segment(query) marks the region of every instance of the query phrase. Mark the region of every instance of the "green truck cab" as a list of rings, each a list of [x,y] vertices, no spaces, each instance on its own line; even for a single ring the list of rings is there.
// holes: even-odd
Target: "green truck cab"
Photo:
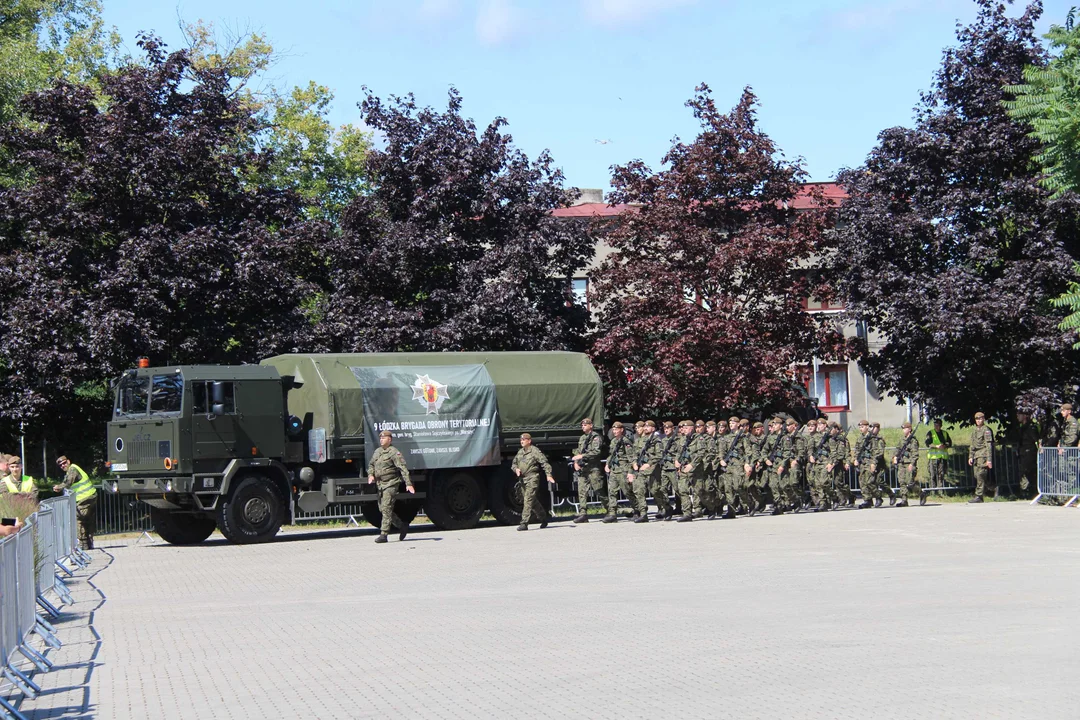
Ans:
[[[248,543],[271,540],[282,526],[310,513],[333,514],[337,505],[357,503],[368,522],[379,522],[376,488],[366,482],[368,453],[378,446],[373,439],[380,429],[391,429],[408,465],[418,492],[401,496],[397,513],[410,519],[422,510],[442,530],[475,527],[486,510],[504,525],[520,522],[521,490],[509,466],[523,432],[530,432],[556,468],[556,496],[571,496],[571,479],[564,461],[576,445],[583,416],[603,424],[602,384],[586,355],[561,352],[456,353],[295,354],[270,357],[258,365],[141,367],[130,369],[117,381],[113,414],[107,430],[107,455],[111,477],[105,489],[147,503],[157,533],[170,544],[198,544],[218,528],[231,542]]]

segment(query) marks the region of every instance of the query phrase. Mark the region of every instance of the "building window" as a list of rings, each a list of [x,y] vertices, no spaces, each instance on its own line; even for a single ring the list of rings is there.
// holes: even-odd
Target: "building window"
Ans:
[[[817,398],[818,406],[823,412],[841,412],[849,409],[848,375],[848,365],[842,365],[822,365],[818,367],[816,378],[811,368],[805,368],[803,373],[804,383],[811,398]]]
[[[836,312],[844,309],[844,304],[838,300],[820,300],[813,297],[803,298],[802,303],[803,308],[808,312]]]
[[[584,308],[588,309],[588,300],[587,296],[589,283],[588,278],[575,278],[571,280],[571,291],[574,304],[578,305]]]

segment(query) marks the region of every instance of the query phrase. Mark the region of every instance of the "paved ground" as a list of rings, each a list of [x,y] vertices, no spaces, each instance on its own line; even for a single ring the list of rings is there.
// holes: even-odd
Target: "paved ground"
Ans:
[[[410,717],[773,718],[1076,718],[1080,712],[1080,659],[1072,623],[1080,597],[1080,514],[1076,510],[991,503],[639,526],[559,523],[544,531],[496,527],[453,533],[430,530],[380,547],[368,531],[299,532],[271,545],[240,547],[213,541],[193,548],[106,541],[95,557],[96,568],[115,558],[93,581],[108,598],[91,620],[103,639],[99,651],[86,625],[98,600],[81,579],[72,585],[81,594],[70,620],[74,643],[61,650],[68,675],[38,676],[41,684],[60,688],[22,707],[30,718],[83,717],[114,718]]]

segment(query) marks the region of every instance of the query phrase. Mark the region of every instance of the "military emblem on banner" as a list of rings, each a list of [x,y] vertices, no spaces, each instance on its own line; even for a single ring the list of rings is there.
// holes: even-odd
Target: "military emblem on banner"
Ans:
[[[412,386],[413,394],[413,400],[417,400],[426,410],[426,414],[437,414],[444,402],[448,399],[447,386],[432,379],[427,375],[419,375]]]

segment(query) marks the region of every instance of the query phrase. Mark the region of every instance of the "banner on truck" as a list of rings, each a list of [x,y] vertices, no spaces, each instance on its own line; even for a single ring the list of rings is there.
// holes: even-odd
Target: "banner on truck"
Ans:
[[[495,387],[484,365],[447,366],[390,366],[350,368],[363,391],[365,450],[367,462],[379,444],[378,435],[383,429],[393,432],[393,443],[402,453],[410,470],[417,470],[496,465],[500,464],[500,426]]]

